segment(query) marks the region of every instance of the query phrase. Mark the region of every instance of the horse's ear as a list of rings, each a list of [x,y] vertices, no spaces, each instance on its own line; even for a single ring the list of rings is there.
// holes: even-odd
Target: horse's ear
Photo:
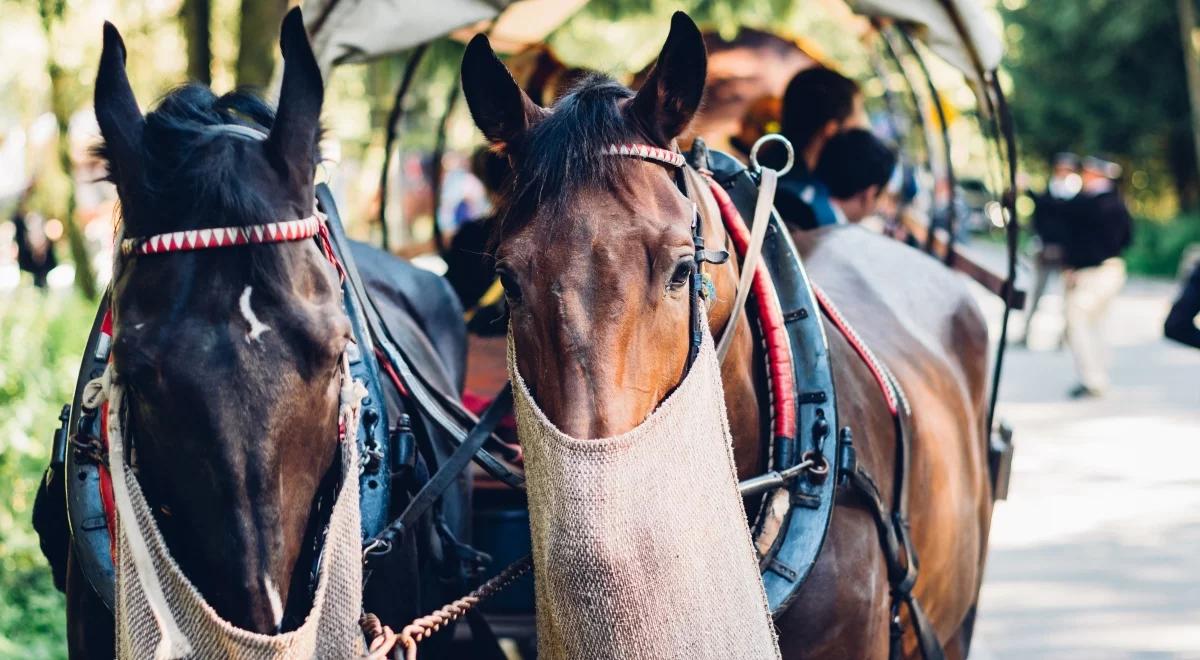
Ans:
[[[267,142],[268,149],[278,160],[280,166],[294,178],[293,183],[306,187],[312,182],[316,161],[316,152],[320,129],[320,117],[324,91],[323,79],[306,33],[300,8],[296,7],[287,13],[282,23],[280,45],[284,61],[284,68],[276,117]]]
[[[687,14],[677,11],[673,16],[669,35],[651,72],[629,107],[636,122],[649,133],[648,137],[665,147],[685,130],[699,108],[704,90],[707,62],[707,54],[700,30]]]
[[[118,185],[126,185],[135,180],[141,168],[142,146],[145,121],[132,90],[125,71],[126,51],[123,40],[117,29],[110,22],[105,22],[103,30],[103,46],[94,91],[94,105],[97,121],[105,141],[105,152],[109,161],[110,175]]]
[[[509,71],[496,55],[485,35],[480,34],[475,36],[467,46],[462,63],[461,76],[464,95],[474,121],[484,135],[499,151],[503,151],[535,123],[545,116],[546,111],[535,104],[518,85]]]

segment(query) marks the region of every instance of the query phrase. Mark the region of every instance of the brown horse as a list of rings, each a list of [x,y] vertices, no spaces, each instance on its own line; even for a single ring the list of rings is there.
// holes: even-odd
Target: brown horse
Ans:
[[[472,115],[483,134],[513,163],[514,175],[501,206],[494,238],[496,263],[508,298],[519,369],[550,421],[574,437],[609,437],[638,425],[682,379],[688,354],[689,312],[688,280],[693,267],[692,207],[662,163],[602,155],[607,145],[636,142],[670,148],[698,111],[704,87],[706,55],[700,33],[690,19],[678,13],[653,72],[637,94],[602,76],[589,78],[547,110],[526,98],[482,36],[470,43],[463,64],[463,86]],[[991,505],[985,458],[986,326],[961,281],[935,261],[902,245],[850,226],[797,237],[812,276],[894,373],[912,403],[911,522],[922,570],[915,589],[950,657],[965,657],[982,570]],[[777,619],[785,657],[880,658],[889,649],[889,589],[884,559],[871,515],[856,495],[840,494],[826,545],[795,603]],[[878,385],[851,347],[833,327],[828,327],[841,420],[852,426],[861,462],[878,478],[881,491],[890,493],[895,452],[894,427]],[[743,479],[763,471],[767,392],[758,373],[762,355],[744,314],[734,329],[734,342],[722,373],[739,474]],[[717,289],[708,319],[717,336],[729,319],[739,270],[733,260],[721,266],[704,265]],[[706,244],[726,245],[724,229],[706,225]],[[915,638],[908,632],[905,651],[915,653]]]
[[[113,321],[112,371],[124,388],[138,477],[172,557],[219,616],[241,629],[270,635],[296,628],[310,611],[315,547],[330,507],[316,504],[337,477],[340,364],[352,332],[337,271],[314,239],[159,254],[120,256],[111,293]],[[285,64],[277,113],[253,95],[238,91],[220,97],[196,84],[173,90],[146,116],[141,113],[125,72],[126,49],[116,28],[106,23],[95,95],[96,115],[105,141],[102,152],[120,196],[125,238],[221,227],[249,227],[312,216],[323,83],[297,8],[286,16],[280,37]],[[459,306],[446,282],[368,247],[354,248],[355,258],[384,315],[403,316],[424,330],[445,361],[438,372],[450,389],[461,383],[466,338]],[[113,657],[113,616],[83,574],[79,559],[72,554],[67,567],[68,641],[71,658]],[[367,605],[397,627],[448,595],[401,581],[391,569],[415,558],[405,548],[392,553],[373,588],[395,607]]]

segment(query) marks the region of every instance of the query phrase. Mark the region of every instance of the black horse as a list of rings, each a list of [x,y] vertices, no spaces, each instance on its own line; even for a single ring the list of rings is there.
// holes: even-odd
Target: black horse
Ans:
[[[272,634],[298,626],[311,604],[312,541],[324,521],[313,504],[329,486],[328,476],[337,456],[339,362],[352,336],[338,273],[315,241],[306,240],[119,258],[110,295],[113,324],[112,368],[125,389],[137,473],[171,553],[191,581],[221,616],[244,630]],[[297,9],[287,15],[280,35],[285,64],[277,112],[244,91],[217,96],[204,86],[190,85],[171,91],[153,111],[143,117],[125,74],[125,46],[116,28],[106,23],[94,105],[105,143],[100,150],[120,197],[124,237],[221,227],[242,227],[312,216],[324,85]],[[469,493],[463,480],[374,571],[363,603],[395,628],[464,590],[454,551],[441,546],[465,527]],[[451,288],[441,279],[363,244],[350,250],[380,317],[420,328],[436,356],[418,367],[457,395],[464,379],[466,342],[461,309]],[[63,522],[60,485],[39,492],[37,528],[68,600],[68,645],[73,658],[112,657],[114,616],[84,576]],[[424,453],[412,480],[394,485],[392,509],[404,506],[423,472],[454,447],[409,407]],[[403,410],[408,403],[393,392],[392,410]]]

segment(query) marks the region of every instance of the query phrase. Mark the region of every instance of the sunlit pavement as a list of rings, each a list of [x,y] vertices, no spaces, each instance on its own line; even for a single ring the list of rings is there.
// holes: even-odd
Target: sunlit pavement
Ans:
[[[1014,426],[1016,447],[1009,500],[996,504],[973,658],[1083,658],[1200,657],[1200,352],[1161,340],[1161,325],[1176,290],[1170,282],[1131,280],[1111,311],[1107,324],[1112,345],[1113,388],[1102,400],[1070,401],[1064,393],[1076,382],[1069,351],[1056,349],[1061,328],[1061,286],[1054,281],[1031,332],[1031,349],[1012,348],[1007,355],[998,416]],[[996,335],[1001,310],[997,302],[981,292],[979,297]],[[1011,328],[1019,337],[1022,319],[1017,313]]]

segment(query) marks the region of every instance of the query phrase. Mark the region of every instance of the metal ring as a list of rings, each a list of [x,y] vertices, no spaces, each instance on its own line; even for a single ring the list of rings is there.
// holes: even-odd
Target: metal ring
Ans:
[[[758,152],[761,146],[772,141],[777,141],[783,144],[788,156],[785,166],[777,172],[779,176],[783,176],[792,169],[795,161],[795,153],[792,145],[788,139],[779,133],[768,133],[759,138],[752,147],[749,156],[750,167],[756,172],[761,171],[762,167],[758,162],[757,157]]]
[[[810,461],[814,464],[808,468],[808,476],[811,481],[815,483],[822,483],[828,475],[830,466],[824,455],[813,451],[807,451],[802,456],[802,461]]]

